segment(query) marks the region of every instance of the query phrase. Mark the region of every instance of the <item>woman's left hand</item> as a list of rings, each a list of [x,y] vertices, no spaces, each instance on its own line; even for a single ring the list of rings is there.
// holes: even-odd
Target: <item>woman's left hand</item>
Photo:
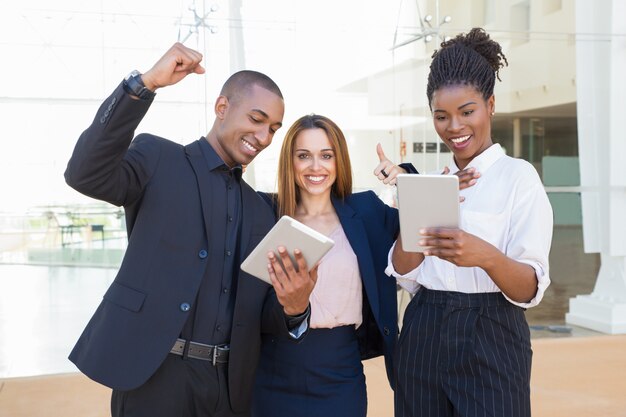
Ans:
[[[396,178],[398,174],[403,174],[407,172],[404,169],[396,165],[390,160],[386,157],[383,151],[381,144],[379,143],[376,148],[379,159],[379,163],[374,171],[374,175],[381,181],[385,184],[392,185],[396,185]]]
[[[478,173],[474,167],[469,167],[471,168],[466,168],[462,170],[457,171],[454,175],[456,175],[459,179],[459,189],[462,190],[471,187],[477,183],[477,179],[481,176],[479,172]],[[449,175],[450,171],[449,167],[445,166],[442,175]]]
[[[454,174],[459,178],[459,190],[464,190],[462,189],[468,188],[476,184],[477,180],[480,176],[480,172],[477,172],[475,168],[471,167],[458,171]],[[441,175],[449,175],[450,171],[449,167],[445,166],[443,171]],[[459,202],[462,203],[465,199],[465,197],[459,196]]]
[[[420,245],[429,247],[424,253],[425,256],[435,256],[439,258],[450,262],[457,266],[466,267],[479,267],[486,268],[490,261],[494,259],[494,255],[501,254],[499,250],[489,243],[476,236],[457,228],[428,228],[419,231],[422,236],[419,242]]]

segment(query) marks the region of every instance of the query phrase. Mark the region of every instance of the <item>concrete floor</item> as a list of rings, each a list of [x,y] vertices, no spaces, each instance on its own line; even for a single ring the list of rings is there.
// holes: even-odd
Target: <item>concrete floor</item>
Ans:
[[[626,417],[626,379],[623,375],[626,368],[626,336],[592,336],[594,337],[547,338],[533,339],[534,358],[531,384],[533,417]],[[0,417],[105,417],[109,415],[110,390],[88,379],[80,374],[66,374],[61,375],[0,380]],[[388,386],[383,362],[379,357],[365,362],[369,404],[368,417],[393,417],[393,401],[392,392]]]

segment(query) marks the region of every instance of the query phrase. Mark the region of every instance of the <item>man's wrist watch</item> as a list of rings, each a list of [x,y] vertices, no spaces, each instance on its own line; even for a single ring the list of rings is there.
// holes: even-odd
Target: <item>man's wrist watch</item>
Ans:
[[[141,78],[141,74],[138,70],[134,70],[124,79],[123,86],[124,90],[129,94],[137,97],[143,100],[151,100],[155,97],[156,93],[148,89],[144,84]]]

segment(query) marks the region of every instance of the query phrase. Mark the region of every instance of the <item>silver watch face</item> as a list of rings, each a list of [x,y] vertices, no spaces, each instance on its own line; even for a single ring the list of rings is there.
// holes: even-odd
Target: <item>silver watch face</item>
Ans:
[[[137,70],[132,70],[125,78],[125,80],[128,80],[133,77],[142,74]]]

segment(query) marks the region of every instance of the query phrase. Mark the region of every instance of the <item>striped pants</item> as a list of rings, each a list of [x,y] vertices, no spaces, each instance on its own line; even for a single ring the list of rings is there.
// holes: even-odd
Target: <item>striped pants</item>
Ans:
[[[532,353],[530,343],[530,334],[523,309],[508,302],[501,293],[487,293],[469,294],[454,292],[428,290],[422,287],[407,307],[395,357],[396,388],[395,393],[395,417],[488,417],[530,417],[530,377]]]

